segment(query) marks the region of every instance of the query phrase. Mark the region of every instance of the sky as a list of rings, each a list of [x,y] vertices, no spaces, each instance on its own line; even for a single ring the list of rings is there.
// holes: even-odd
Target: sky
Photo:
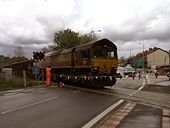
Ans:
[[[17,46],[21,46],[24,50],[27,57],[31,57],[33,51],[37,51],[43,48],[48,46],[48,44],[52,42],[54,37],[54,32],[56,32],[69,28],[76,32],[83,34],[93,31],[95,32],[95,34],[101,38],[106,38],[110,40],[116,44],[118,48],[118,56],[121,57],[121,56],[128,57],[133,55],[144,50],[147,50],[152,47],[159,47],[165,50],[170,50],[170,0],[0,0],[0,55],[13,56],[15,50]]]

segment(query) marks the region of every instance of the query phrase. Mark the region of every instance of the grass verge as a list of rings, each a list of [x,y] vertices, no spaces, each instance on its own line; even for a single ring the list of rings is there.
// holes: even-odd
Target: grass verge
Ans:
[[[0,91],[8,90],[15,89],[24,88],[24,83],[23,79],[19,78],[14,78],[16,79],[7,80],[9,81],[4,80],[0,80]],[[29,86],[33,86],[34,84],[34,82],[27,81],[27,88]]]

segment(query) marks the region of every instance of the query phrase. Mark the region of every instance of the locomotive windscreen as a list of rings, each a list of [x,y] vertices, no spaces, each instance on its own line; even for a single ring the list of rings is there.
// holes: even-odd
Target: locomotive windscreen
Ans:
[[[106,47],[108,48],[96,48],[94,51],[94,58],[117,58],[117,51],[116,51],[112,48]]]

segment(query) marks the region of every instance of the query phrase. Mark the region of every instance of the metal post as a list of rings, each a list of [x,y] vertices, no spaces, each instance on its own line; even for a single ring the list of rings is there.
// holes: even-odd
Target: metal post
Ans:
[[[24,86],[26,89],[26,73],[27,72],[23,71],[23,76]]]
[[[144,59],[144,42],[143,45],[143,72],[145,67],[144,66],[145,57]]]
[[[170,49],[169,51],[169,76],[170,74]],[[169,79],[170,81],[170,76]]]
[[[44,71],[42,67],[42,81],[44,84]]]

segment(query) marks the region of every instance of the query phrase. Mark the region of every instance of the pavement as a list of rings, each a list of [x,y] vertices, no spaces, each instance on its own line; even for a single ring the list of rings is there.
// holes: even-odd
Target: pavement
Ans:
[[[159,115],[162,115],[163,112],[162,109],[157,108],[144,105],[137,104],[133,103],[128,103],[119,110],[106,121],[100,128],[161,128],[162,126],[162,117]]]
[[[133,102],[127,102],[125,105],[120,108],[115,112],[111,115],[109,115],[105,121],[102,124],[101,123],[99,128],[170,128],[170,110],[166,110],[166,109],[149,106],[141,104],[137,104]],[[127,78],[125,77],[121,79],[117,79],[117,82],[115,86],[120,87],[124,87],[132,89],[136,89],[143,85],[147,84],[145,80],[142,77],[140,80],[137,78],[134,79],[134,80],[130,77]],[[153,86],[160,87],[158,86],[168,87],[169,90],[170,88],[170,82],[167,76],[160,76],[156,79],[153,74],[149,76],[150,82],[150,83],[149,87]],[[129,85],[131,86],[127,86],[127,82]]]
[[[156,85],[166,86],[170,86],[170,81],[169,80],[165,81],[157,82]]]

